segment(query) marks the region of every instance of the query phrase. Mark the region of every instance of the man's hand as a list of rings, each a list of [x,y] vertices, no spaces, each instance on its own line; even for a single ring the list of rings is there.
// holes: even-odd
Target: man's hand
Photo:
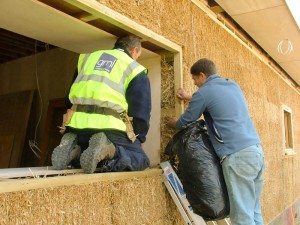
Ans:
[[[177,92],[177,97],[182,100],[185,100],[190,101],[191,99],[193,97],[188,94],[186,92],[183,88],[179,88]]]
[[[165,119],[166,125],[172,128],[176,129],[176,123],[177,119],[174,117],[167,117],[169,116],[165,117]]]

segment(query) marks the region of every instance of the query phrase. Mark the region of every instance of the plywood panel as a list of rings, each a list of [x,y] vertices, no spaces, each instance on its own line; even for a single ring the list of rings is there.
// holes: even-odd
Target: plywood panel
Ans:
[[[14,137],[13,135],[7,135],[3,136],[0,136],[0,168],[7,168],[9,165],[13,145]]]
[[[14,141],[11,153],[10,161],[8,167],[17,167],[20,165],[20,161],[22,156],[24,144],[30,111],[32,102],[33,94],[33,90],[24,91],[10,94],[2,95],[0,97],[0,135],[14,135]]]
[[[78,53],[91,51],[108,46],[113,46],[114,36],[109,34],[72,17],[57,10],[55,10],[40,2],[27,0],[22,1],[14,0],[8,1],[0,1],[0,8],[3,10],[0,15],[1,27],[3,28],[23,35],[38,40],[42,40],[47,43],[73,51]],[[30,26],[26,26],[26,24],[30,24]]]
[[[59,132],[58,126],[60,126],[62,122],[62,117],[65,112],[65,100],[66,99],[63,98],[59,99],[54,99],[49,101],[49,103],[46,121],[45,129],[44,134],[43,133],[44,138],[41,149],[41,155],[40,166],[51,166],[51,156],[53,151],[55,147],[59,145],[62,136]]]
[[[148,76],[150,81],[151,89],[152,108],[150,122],[150,127],[145,144],[145,151],[148,156],[150,160],[150,166],[154,166],[159,164],[160,160],[160,116],[161,94],[161,58],[158,56],[154,57],[148,58],[138,61],[148,69]]]

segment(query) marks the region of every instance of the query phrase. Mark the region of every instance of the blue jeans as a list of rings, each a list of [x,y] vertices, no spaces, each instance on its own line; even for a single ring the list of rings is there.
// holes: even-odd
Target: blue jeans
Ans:
[[[261,213],[261,204],[260,199],[263,185],[264,161],[264,157],[261,145],[258,144],[250,146],[235,153],[228,155],[222,163],[223,172],[228,192],[230,204],[230,218],[233,225],[264,225]]]
[[[82,151],[88,148],[90,138],[94,133],[104,132],[109,140],[115,145],[116,151],[114,159],[108,161],[105,166],[108,171],[115,171],[113,172],[122,171],[138,171],[146,169],[150,164],[149,158],[145,153],[141,146],[141,143],[137,138],[133,144],[127,137],[126,133],[124,132],[113,130],[107,130],[85,129],[76,129],[68,127],[68,131],[77,134],[78,143],[81,147]],[[72,163],[75,168],[80,168],[80,164],[78,159],[78,161]]]
[[[127,137],[125,133],[117,133],[108,131],[104,131],[108,139],[115,145],[116,149],[116,154],[114,158],[108,162],[107,167],[109,171],[116,171],[114,172],[123,171],[138,171],[146,169],[150,164],[149,158],[145,153],[141,146],[141,143],[137,138],[133,144]]]

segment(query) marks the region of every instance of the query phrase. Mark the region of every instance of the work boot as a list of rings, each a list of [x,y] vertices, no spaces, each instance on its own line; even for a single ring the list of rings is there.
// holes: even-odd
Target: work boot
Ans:
[[[80,161],[81,167],[84,171],[86,173],[93,173],[96,169],[98,163],[103,160],[108,159],[112,159],[114,156],[116,151],[115,147],[111,141],[106,137],[105,133],[101,132],[93,135],[92,136],[89,141],[89,147],[81,154]]]
[[[53,168],[57,170],[61,170],[66,168],[70,163],[72,160],[79,159],[81,153],[81,149],[79,145],[77,145],[77,135],[73,133],[66,133],[62,138],[59,146],[56,147],[53,151],[51,159],[52,161]]]

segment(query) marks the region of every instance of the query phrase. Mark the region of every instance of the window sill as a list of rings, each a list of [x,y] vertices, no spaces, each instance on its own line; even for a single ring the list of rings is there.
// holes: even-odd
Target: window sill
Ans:
[[[291,157],[297,154],[296,153],[296,152],[292,149],[285,149],[285,157]]]

